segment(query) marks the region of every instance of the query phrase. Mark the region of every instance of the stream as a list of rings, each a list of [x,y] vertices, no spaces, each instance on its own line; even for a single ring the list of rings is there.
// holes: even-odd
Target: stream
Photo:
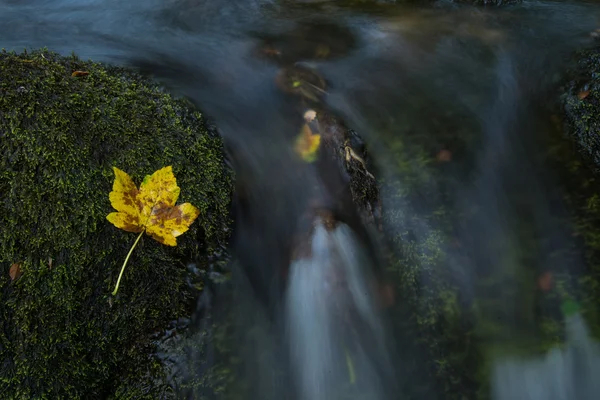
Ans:
[[[160,355],[173,369],[172,379],[178,398],[231,398],[268,400],[395,399],[593,400],[599,398],[600,349],[581,314],[570,314],[551,336],[562,344],[550,345],[541,325],[562,320],[558,296],[546,297],[536,291],[536,277],[549,271],[567,281],[586,272],[580,245],[574,237],[562,190],[564,177],[549,161],[547,153],[557,135],[551,118],[557,106],[557,89],[574,51],[594,44],[589,34],[599,27],[600,3],[580,1],[529,1],[502,8],[475,8],[446,1],[393,4],[389,2],[258,0],[81,0],[0,0],[0,47],[17,51],[42,47],[64,54],[135,67],[160,81],[173,93],[187,97],[218,127],[237,177],[231,282],[208,285],[199,300],[189,337],[162,341]],[[297,158],[292,145],[308,108],[325,110],[359,135],[369,154],[364,169],[378,180],[382,205],[382,228],[367,225],[353,209],[335,223],[314,209],[336,209],[337,183],[343,181],[329,164],[308,164]],[[309,92],[291,94],[278,86],[278,75],[299,68],[322,79],[324,88],[299,78]],[[217,369],[232,369],[234,381],[215,386],[192,383],[214,374]],[[444,300],[459,322],[445,321],[431,308]],[[311,231],[298,257],[290,247],[300,229]],[[380,300],[387,284],[396,288],[392,299]]]

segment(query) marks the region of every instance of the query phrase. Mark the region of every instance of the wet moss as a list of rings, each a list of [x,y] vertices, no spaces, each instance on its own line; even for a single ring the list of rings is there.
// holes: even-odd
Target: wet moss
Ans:
[[[456,3],[469,4],[480,6],[500,6],[519,3],[523,1],[521,0],[452,0]]]
[[[600,74],[597,67],[600,60],[600,47],[579,52],[575,57],[579,60],[570,72],[570,82],[566,87],[562,98],[567,134],[572,137],[588,160],[589,164],[596,172],[600,172]]]
[[[412,399],[445,398],[473,398],[474,388],[470,371],[474,370],[477,354],[473,345],[473,328],[465,312],[465,301],[460,294],[457,278],[450,264],[450,256],[452,239],[445,188],[448,184],[449,163],[439,159],[440,152],[444,152],[448,158],[461,153],[462,139],[446,135],[453,123],[445,118],[430,122],[436,126],[412,126],[410,119],[397,118],[379,131],[385,149],[389,152],[385,160],[379,160],[391,174],[381,181],[384,235],[389,243],[390,255],[387,271],[389,279],[395,283],[396,301],[388,313],[393,323],[399,358],[411,368],[399,367],[399,373],[404,377],[403,398]],[[406,115],[416,112],[411,109]]]
[[[400,118],[390,123],[389,134],[383,129],[380,134],[389,156],[383,161],[393,172],[382,185],[385,236],[390,239],[391,254],[388,270],[391,279],[396,282],[397,300],[389,315],[393,321],[403,363],[411,364],[411,368],[402,372],[407,378],[407,398],[486,399],[490,396],[489,385],[492,364],[497,355],[534,356],[562,343],[564,332],[560,310],[561,296],[555,291],[543,294],[537,285],[539,273],[550,266],[545,264],[552,255],[544,255],[544,235],[536,221],[526,217],[533,198],[518,185],[507,185],[504,202],[519,212],[507,222],[506,232],[501,233],[493,229],[478,231],[478,221],[490,221],[486,216],[485,198],[464,190],[474,185],[473,177],[478,175],[480,168],[477,162],[482,139],[477,122],[452,109],[449,114],[433,121],[416,126]],[[548,226],[562,226],[563,221],[548,221]],[[411,111],[406,114],[428,115],[427,111]],[[570,268],[572,264],[556,262],[566,270]],[[469,202],[467,206],[459,204],[464,195]],[[486,240],[474,239],[474,235],[486,235]]]
[[[576,288],[581,294],[578,298],[593,335],[600,340],[600,263],[600,200],[598,194],[600,183],[598,176],[600,172],[600,71],[598,67],[600,60],[600,45],[579,52],[573,57],[576,61],[567,75],[567,83],[563,88],[563,94],[561,98],[562,118],[555,121],[567,137],[556,137],[552,153],[553,159],[563,167],[558,170],[561,175],[567,177],[563,180],[566,190],[565,200],[574,213],[574,235],[583,250],[583,260],[585,267],[576,281],[568,280],[564,282],[565,291],[572,293]],[[570,145],[564,145],[565,140],[569,140]],[[578,152],[584,157],[577,157]]]
[[[207,131],[202,116],[183,100],[173,98],[151,82],[131,71],[40,50],[30,53],[0,53],[0,268],[0,390],[4,398],[135,399],[169,397],[169,388],[163,381],[164,366],[151,355],[155,347],[150,335],[166,326],[168,321],[188,313],[192,292],[186,285],[185,261],[203,259],[226,243],[232,178],[223,161],[222,143],[216,135]],[[145,236],[131,256],[118,296],[110,297],[122,262],[135,238],[133,234],[116,229],[104,217],[112,211],[108,196],[114,178],[111,167],[116,166],[129,173],[138,185],[146,174],[171,164],[181,189],[180,202],[191,202],[201,210],[200,216],[174,248],[161,245]],[[8,275],[12,263],[21,263],[22,276],[13,282]],[[72,71],[88,71],[86,76],[72,77]]]

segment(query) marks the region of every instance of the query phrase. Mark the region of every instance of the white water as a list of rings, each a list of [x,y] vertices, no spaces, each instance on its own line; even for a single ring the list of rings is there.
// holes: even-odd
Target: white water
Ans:
[[[495,365],[492,385],[493,389],[493,399],[499,400],[597,400],[600,395],[600,345],[591,338],[584,320],[579,313],[566,318],[567,340],[565,348],[554,348],[543,357],[536,359],[522,360],[511,358],[500,360]]]
[[[298,260],[292,264],[286,302],[288,335],[292,367],[300,393],[299,400],[316,400],[350,398],[385,399],[384,378],[377,374],[379,364],[385,368],[386,357],[382,350],[385,346],[384,331],[367,273],[366,261],[352,232],[347,226],[341,225],[329,231],[320,223],[316,226],[311,245],[312,253],[310,258]],[[356,329],[361,323],[367,333],[359,334]]]

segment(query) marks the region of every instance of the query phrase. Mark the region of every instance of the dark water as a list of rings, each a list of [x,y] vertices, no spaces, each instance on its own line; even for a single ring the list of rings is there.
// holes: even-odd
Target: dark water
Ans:
[[[369,289],[361,286],[372,269],[386,269],[385,258],[364,255],[387,247],[406,255],[405,240],[409,235],[419,253],[440,232],[446,233],[435,244],[446,255],[442,262],[426,263],[431,254],[422,254],[414,296],[425,296],[445,281],[458,295],[457,309],[474,314],[476,332],[484,338],[493,357],[488,389],[496,400],[529,399],[595,399],[600,395],[591,375],[600,373],[597,346],[591,341],[583,321],[570,322],[571,337],[585,349],[559,355],[558,350],[534,356],[514,350],[538,348],[540,307],[528,286],[543,271],[568,271],[576,275],[585,269],[572,238],[557,178],[544,162],[544,140],[553,129],[549,117],[560,79],[573,51],[591,44],[589,33],[597,28],[600,7],[591,2],[525,1],[522,5],[500,9],[460,8],[448,2],[428,3],[423,7],[384,4],[348,7],[341,2],[224,0],[80,1],[5,1],[0,1],[0,47],[16,49],[44,47],[66,54],[73,51],[82,57],[134,66],[160,79],[174,93],[188,97],[218,125],[236,171],[241,199],[235,204],[236,232],[232,250],[236,257],[231,288],[206,292],[199,303],[198,326],[207,328],[206,309],[221,323],[232,315],[235,327],[224,333],[212,332],[209,342],[227,341],[218,335],[233,335],[239,345],[233,397],[262,399],[414,399],[473,397],[468,379],[447,390],[425,367],[427,354],[418,355],[397,314],[379,312]],[[275,83],[277,72],[298,62],[318,70],[327,82],[324,106],[362,136],[370,149],[371,169],[381,181],[386,218],[384,239],[373,235],[371,244],[361,240],[346,226],[335,232],[318,231],[312,239],[313,256],[300,267],[291,262],[289,282],[279,276],[281,265],[289,264],[289,243],[298,221],[315,195],[327,200],[327,179],[297,160],[290,144],[302,122],[303,105],[280,90]],[[211,343],[201,351],[174,360],[176,374],[190,380],[222,361]],[[322,286],[327,266],[337,264],[355,287],[344,295]],[[454,161],[442,169],[431,162],[440,150],[450,151]],[[350,323],[337,317],[336,311],[350,306],[358,310]],[[182,398],[211,392],[181,388]],[[189,338],[190,343],[208,342],[200,333]],[[328,50],[321,59],[314,54],[323,43]],[[282,51],[280,56],[270,58],[268,48]],[[402,316],[422,313],[417,306]],[[392,267],[392,280],[403,274]]]

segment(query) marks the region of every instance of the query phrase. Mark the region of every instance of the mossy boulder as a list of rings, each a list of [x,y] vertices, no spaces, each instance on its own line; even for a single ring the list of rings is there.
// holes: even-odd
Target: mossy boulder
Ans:
[[[467,190],[479,176],[481,151],[484,135],[469,111],[449,105],[444,114],[438,112],[435,119],[414,120],[410,115],[430,115],[436,112],[435,106],[404,104],[406,115],[399,113],[387,124],[380,122],[379,136],[388,155],[380,162],[388,168],[388,175],[382,185],[384,231],[392,249],[388,271],[396,286],[397,300],[389,314],[395,325],[395,338],[404,364],[411,368],[399,367],[407,383],[405,390],[409,398],[486,399],[490,397],[489,387],[491,368],[497,354],[533,357],[560,343],[562,331],[558,293],[544,294],[537,286],[537,279],[548,258],[540,256],[539,236],[535,224],[526,219],[514,221],[503,235],[493,235],[493,224],[486,230],[479,229],[477,223],[486,220],[486,197]],[[517,186],[508,185],[504,188],[507,201],[517,210],[527,209],[531,198]],[[503,256],[488,260],[483,257],[498,254]],[[475,238],[479,233],[485,240]]]
[[[208,131],[201,114],[182,99],[175,99],[135,72],[42,51],[18,54],[2,51],[0,56],[0,392],[5,399],[135,399],[168,397],[169,387],[164,382],[163,366],[151,355],[155,347],[151,334],[165,328],[170,321],[189,314],[193,290],[188,284],[187,261],[204,262],[227,243],[229,222],[228,212],[232,188],[232,174],[224,164],[222,142],[217,135]],[[179,202],[190,202],[200,209],[200,216],[174,247],[164,246],[145,235],[132,254],[117,297],[111,296],[121,265],[136,235],[116,229],[105,218],[112,210],[108,197],[114,177],[112,166],[125,170],[139,186],[144,176],[171,164],[181,190]],[[8,271],[16,262],[22,275],[13,280]],[[82,76],[72,76],[73,71],[86,71]]]
[[[519,3],[523,1],[521,0],[452,0],[456,3],[466,4],[470,4],[480,6],[499,6]]]
[[[557,164],[562,166],[558,171],[565,177],[564,182],[567,188],[565,199],[573,211],[575,222],[574,234],[584,251],[583,255],[585,268],[578,282],[581,294],[578,299],[582,305],[593,335],[600,339],[600,253],[600,198],[598,194],[600,190],[600,108],[600,44],[590,48],[579,51],[574,58],[576,60],[567,75],[567,81],[561,98],[562,118],[557,118],[557,123],[561,122],[565,137],[556,140],[554,155]],[[569,140],[569,145],[559,145]],[[575,283],[571,283],[567,288],[571,289]],[[583,155],[578,158],[577,153]]]
[[[472,316],[459,289],[460,279],[451,263],[454,239],[452,235],[450,208],[447,197],[450,175],[457,172],[445,157],[461,156],[466,140],[473,140],[469,133],[440,129],[436,126],[415,128],[409,116],[381,126],[380,136],[389,155],[384,162],[390,174],[381,183],[383,206],[383,228],[391,250],[388,266],[389,277],[395,284],[396,302],[389,312],[393,325],[399,356],[410,368],[399,366],[399,372],[405,378],[403,390],[408,398],[424,399],[431,398],[459,399],[464,398],[477,398],[476,394],[480,387],[475,381],[481,355],[477,346]],[[441,118],[432,122],[441,126],[455,126],[451,120]],[[451,134],[433,135],[430,132],[452,132]],[[418,112],[420,107],[414,106],[413,112]]]
[[[600,60],[600,45],[595,48],[580,51],[576,56],[577,62],[570,72],[569,76],[570,80],[564,91],[562,98],[566,127],[568,135],[573,138],[582,152],[588,158],[589,164],[596,172],[600,172],[600,71],[598,67]]]

